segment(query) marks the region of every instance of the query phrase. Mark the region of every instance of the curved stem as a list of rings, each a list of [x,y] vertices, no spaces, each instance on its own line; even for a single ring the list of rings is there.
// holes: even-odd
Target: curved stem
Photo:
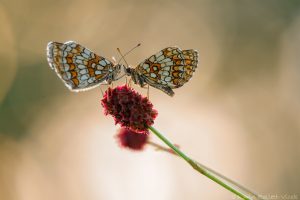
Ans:
[[[157,130],[153,127],[152,126],[148,128],[159,138],[167,145],[179,156],[185,160],[188,163],[197,171],[223,187],[228,190],[245,200],[257,200],[261,199],[257,195],[245,188],[227,178],[211,169],[197,162],[190,158],[180,150],[174,145]]]

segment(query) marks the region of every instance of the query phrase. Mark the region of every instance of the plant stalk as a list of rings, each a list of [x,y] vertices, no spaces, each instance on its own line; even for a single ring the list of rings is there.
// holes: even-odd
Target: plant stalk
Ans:
[[[157,130],[154,127],[150,126],[149,129],[161,140],[168,146],[179,156],[182,158],[189,164],[197,171],[213,181],[217,183],[229,191],[236,195],[242,199],[247,200],[261,200],[261,198],[260,197],[249,190],[240,185],[224,176],[213,170],[195,161],[189,157],[174,145],[165,137]]]

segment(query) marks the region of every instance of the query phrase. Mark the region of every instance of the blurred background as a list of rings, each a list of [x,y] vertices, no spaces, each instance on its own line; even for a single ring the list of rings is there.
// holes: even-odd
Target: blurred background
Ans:
[[[176,90],[173,99],[156,89],[150,88],[150,99],[159,113],[154,125],[184,151],[198,161],[231,178],[261,195],[277,195],[276,199],[300,199],[300,146],[300,66],[300,1],[294,0],[252,1],[220,0],[182,1],[178,0],[152,1],[90,0],[86,1],[50,0],[45,1],[31,0],[1,0],[0,5],[0,149],[0,200],[70,200],[95,199],[125,200],[154,199],[158,200],[205,199],[234,199],[233,195],[213,182],[195,172],[181,160],[176,157],[149,147],[142,152],[133,152],[120,148],[114,138],[117,129],[111,117],[105,117],[100,102],[102,96],[99,88],[80,93],[73,93],[68,90],[49,67],[46,58],[46,46],[49,41],[63,42],[73,40],[109,59],[117,55],[116,47],[125,52],[140,42],[143,45],[127,56],[127,61],[134,66],[158,51],[168,46],[176,45],[183,49],[197,49],[200,54],[200,63],[193,78],[183,87]],[[134,87],[146,96],[146,90]],[[125,84],[124,78],[115,84]],[[152,141],[160,143],[153,135]]]

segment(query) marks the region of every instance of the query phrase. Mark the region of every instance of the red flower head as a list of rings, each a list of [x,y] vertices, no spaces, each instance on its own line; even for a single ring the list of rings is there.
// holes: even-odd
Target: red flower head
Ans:
[[[152,125],[157,115],[157,111],[153,109],[152,103],[145,97],[143,97],[131,88],[126,85],[122,86],[119,86],[113,89],[109,88],[105,93],[101,102],[102,106],[104,107],[104,111],[105,115],[109,114],[113,116],[116,124],[120,124],[122,127],[126,126],[134,131],[142,133],[147,131],[148,127]]]
[[[144,147],[148,140],[149,135],[148,132],[143,134],[135,132],[127,128],[121,128],[118,132],[116,136],[116,138],[121,147],[128,148],[134,150],[143,150]]]

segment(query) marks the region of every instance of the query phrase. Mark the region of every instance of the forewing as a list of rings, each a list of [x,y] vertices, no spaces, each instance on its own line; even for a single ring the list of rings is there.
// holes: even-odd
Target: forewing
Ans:
[[[158,85],[172,88],[176,88],[180,87],[188,81],[192,76],[197,66],[198,60],[198,55],[197,51],[193,50],[183,50],[183,51],[176,47],[169,47],[160,51],[154,55],[145,60],[137,66],[136,70],[137,70],[139,74],[143,76],[148,84],[152,85]]]
[[[106,59],[93,53],[93,52],[86,48],[80,45],[73,41],[71,41],[64,43],[52,42],[48,43],[47,48],[47,58],[50,66],[57,74],[71,91],[80,91],[90,89],[98,85],[103,82],[109,73],[109,70],[113,68],[113,64]]]

